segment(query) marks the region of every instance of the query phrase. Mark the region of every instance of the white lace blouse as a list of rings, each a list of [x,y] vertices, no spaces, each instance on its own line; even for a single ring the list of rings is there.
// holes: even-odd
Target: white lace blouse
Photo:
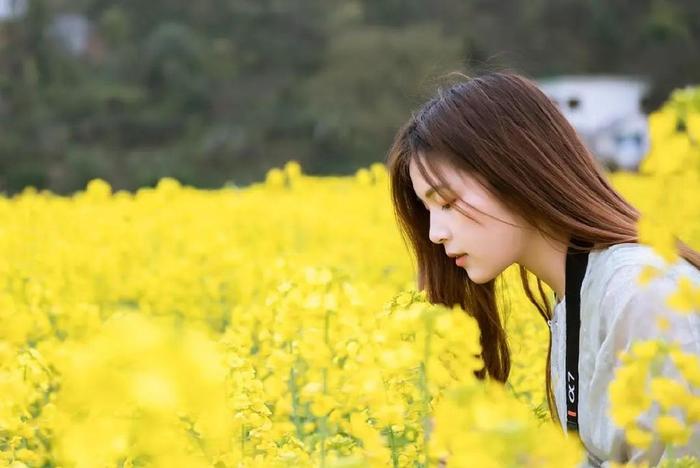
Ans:
[[[616,358],[618,351],[629,349],[633,341],[660,337],[679,342],[683,351],[694,353],[700,360],[700,312],[681,314],[667,307],[664,299],[677,289],[679,275],[689,276],[695,285],[700,286],[700,272],[685,260],[681,259],[666,269],[663,275],[643,287],[635,281],[645,264],[664,268],[664,260],[649,246],[632,243],[622,243],[607,248],[591,251],[581,290],[581,319],[579,361],[579,433],[588,453],[588,458],[581,467],[601,466],[606,467],[611,461],[636,462],[647,460],[652,467],[664,459],[688,454],[700,457],[700,427],[696,424],[687,446],[670,450],[657,440],[646,450],[637,449],[626,443],[623,431],[614,424],[609,415],[608,386],[620,361]],[[553,388],[561,425],[566,430],[565,372],[566,314],[564,297],[555,307],[553,317],[549,324],[552,331],[551,369]],[[671,325],[663,333],[656,325],[659,316],[666,317]],[[655,404],[639,421],[653,421],[658,411]],[[676,378],[676,369],[672,365],[662,370],[665,375]]]

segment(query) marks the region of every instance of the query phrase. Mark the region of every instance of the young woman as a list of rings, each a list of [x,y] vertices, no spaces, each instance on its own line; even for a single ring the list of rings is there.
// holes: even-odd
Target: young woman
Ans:
[[[497,309],[494,280],[509,266],[518,263],[524,291],[551,329],[545,382],[551,414],[571,434],[577,433],[588,452],[587,466],[604,466],[610,461],[647,461],[653,465],[670,454],[658,439],[646,450],[637,449],[627,443],[623,432],[610,419],[607,388],[619,363],[616,353],[630,348],[632,341],[661,337],[680,343],[683,350],[700,356],[700,313],[680,314],[668,308],[664,299],[677,288],[680,277],[688,277],[700,288],[700,254],[677,239],[678,261],[665,267],[664,259],[652,248],[639,242],[637,223],[641,214],[609,184],[599,162],[592,156],[555,104],[530,80],[515,73],[499,72],[466,79],[446,89],[442,89],[401,127],[387,156],[397,221],[416,256],[419,286],[433,303],[458,304],[475,317],[481,330],[482,355],[485,366],[480,376],[507,381],[510,363],[506,334]],[[684,449],[673,448],[673,457],[689,453],[700,457],[700,433],[696,431]],[[645,287],[635,281],[646,266],[661,268],[665,271]],[[528,271],[536,276],[539,302],[529,286]],[[543,289],[543,281],[554,291],[556,303],[553,307]],[[655,415],[650,411],[638,424],[651,424]],[[662,330],[655,325],[660,317],[669,325]],[[669,376],[675,375],[672,366],[663,370]]]

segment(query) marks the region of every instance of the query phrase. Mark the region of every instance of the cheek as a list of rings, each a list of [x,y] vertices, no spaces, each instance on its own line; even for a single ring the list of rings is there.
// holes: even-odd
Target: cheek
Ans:
[[[522,238],[522,231],[518,228],[503,223],[499,223],[499,226],[494,234],[494,238],[496,238],[504,250],[515,250],[519,249]]]
[[[485,262],[484,268],[488,265],[492,267],[496,270],[507,267],[515,261],[521,248],[522,235],[521,231],[517,228],[496,220],[489,220],[488,222],[480,224],[473,223],[469,231],[473,236],[466,245],[467,249],[470,245],[474,250],[475,260],[480,260]]]
[[[454,235],[458,238],[458,245],[468,251],[472,251],[475,255],[481,255],[488,259],[496,260],[509,258],[516,252],[520,250],[523,230],[519,227],[520,223],[509,215],[496,207],[488,207],[484,209],[486,213],[495,213],[491,216],[485,214],[471,211],[467,209],[466,215],[455,211],[450,220],[450,226]]]

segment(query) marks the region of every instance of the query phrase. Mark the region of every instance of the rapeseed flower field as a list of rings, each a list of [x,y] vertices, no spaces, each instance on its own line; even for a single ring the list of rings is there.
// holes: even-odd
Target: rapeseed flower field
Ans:
[[[461,310],[428,304],[417,287],[410,257],[397,231],[389,198],[387,174],[382,163],[360,169],[354,177],[311,177],[293,160],[254,186],[201,191],[168,178],[134,193],[114,192],[105,181],[92,180],[83,191],[66,198],[28,188],[18,196],[0,198],[0,438],[0,462],[10,467],[109,467],[434,466],[575,466],[585,457],[582,448],[550,422],[544,392],[547,328],[521,290],[515,266],[505,272],[499,284],[513,356],[512,374],[506,386],[474,379],[473,372],[481,367],[477,323]],[[612,182],[644,215],[639,227],[643,239],[673,261],[672,233],[700,249],[700,91],[684,89],[650,117],[653,145],[639,173],[611,173]],[[682,444],[700,419],[700,362],[669,344],[640,342],[624,358],[618,377],[610,388],[615,422],[625,428],[629,442],[642,447],[659,437],[669,444]],[[636,427],[635,418],[653,402],[681,408],[684,420],[662,414],[652,430]],[[699,313],[700,290],[683,281],[669,301],[679,313]],[[653,377],[653,362],[672,359],[686,382]],[[697,466],[697,461],[682,460],[671,466]]]

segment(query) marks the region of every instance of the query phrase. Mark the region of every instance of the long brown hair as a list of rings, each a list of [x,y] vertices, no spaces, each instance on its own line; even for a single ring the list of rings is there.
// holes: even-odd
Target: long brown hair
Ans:
[[[419,289],[425,289],[430,302],[451,305],[458,304],[476,319],[481,331],[480,338],[484,367],[476,376],[506,382],[510,369],[510,355],[505,330],[497,307],[495,279],[483,284],[472,283],[464,269],[456,266],[439,245],[428,240],[429,214],[414,192],[409,173],[409,164],[413,159],[425,178],[440,194],[440,187],[426,169],[426,164],[434,168],[439,161],[456,170],[463,170],[476,177],[505,205],[528,221],[531,226],[552,238],[564,236],[575,251],[590,251],[573,239],[579,239],[598,249],[621,243],[639,243],[637,224],[640,213],[611,186],[600,163],[587,149],[574,129],[552,101],[530,79],[510,71],[488,73],[461,81],[443,90],[422,106],[398,131],[387,156],[393,202],[398,224],[417,261]],[[540,303],[531,289],[527,270],[520,265],[520,277],[525,294],[544,320],[551,320],[553,309],[538,278],[536,282]],[[546,370],[546,395],[552,418],[558,418],[551,387],[550,360],[551,337],[550,333]],[[700,254],[676,237],[679,255],[700,269]],[[433,170],[440,182],[445,182],[438,169]]]

